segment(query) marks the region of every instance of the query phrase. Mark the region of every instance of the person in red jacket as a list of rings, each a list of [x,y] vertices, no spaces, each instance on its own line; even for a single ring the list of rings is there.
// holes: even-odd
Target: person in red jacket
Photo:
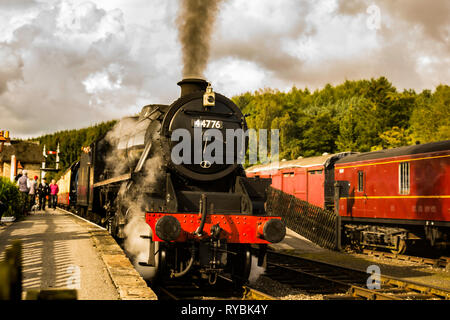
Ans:
[[[54,211],[56,208],[57,201],[57,197],[59,190],[59,188],[54,179],[52,179],[50,186],[49,184],[50,190],[50,207],[53,207]]]

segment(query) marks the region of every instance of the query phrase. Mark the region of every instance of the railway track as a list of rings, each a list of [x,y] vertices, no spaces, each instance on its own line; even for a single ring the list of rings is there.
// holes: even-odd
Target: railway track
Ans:
[[[219,276],[216,285],[212,286],[206,285],[204,286],[191,279],[183,281],[173,281],[157,287],[155,290],[159,298],[163,300],[277,300],[276,298],[267,294],[245,285],[237,287],[229,278],[223,276]]]
[[[414,256],[407,255],[401,254],[396,254],[388,252],[384,252],[370,249],[364,249],[359,253],[364,254],[369,256],[373,256],[381,258],[403,261],[412,262],[420,264],[427,265],[437,268],[442,268],[450,270],[450,257],[431,258]]]
[[[450,300],[450,291],[381,275],[379,276],[378,289],[369,289],[367,285],[370,274],[361,271],[298,257],[269,251],[267,257],[267,267],[265,275],[274,280],[311,294],[320,294],[324,295],[324,299],[333,300],[436,300]]]

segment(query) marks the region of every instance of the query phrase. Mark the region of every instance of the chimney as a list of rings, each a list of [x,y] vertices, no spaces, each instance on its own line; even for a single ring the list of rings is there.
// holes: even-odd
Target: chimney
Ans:
[[[189,94],[200,91],[201,92],[205,92],[208,85],[208,82],[202,79],[196,78],[186,78],[179,82],[178,83],[178,84],[181,88],[181,94],[180,96],[182,97]]]
[[[14,182],[14,181],[16,174],[17,170],[16,165],[17,164],[15,155],[12,155],[11,158],[10,176],[10,180]]]

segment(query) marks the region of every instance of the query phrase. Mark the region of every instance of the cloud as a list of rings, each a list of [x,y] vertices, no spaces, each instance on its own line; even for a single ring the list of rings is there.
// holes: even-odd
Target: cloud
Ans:
[[[4,45],[0,47],[0,62],[1,60],[0,68],[0,94],[4,93],[8,88],[8,82],[15,80],[20,79],[22,75],[22,71],[23,63],[20,55],[16,54],[13,49],[8,46]]]
[[[11,131],[13,136],[26,137],[68,129],[84,127],[91,124],[137,113],[144,104],[155,103],[169,104],[179,96],[179,88],[175,85],[182,77],[182,47],[179,40],[176,21],[179,10],[179,1],[175,0],[2,0],[0,4],[0,129]],[[266,87],[286,90],[293,85],[314,89],[322,87],[327,83],[337,84],[349,80],[386,76],[397,88],[432,89],[440,83],[448,83],[450,78],[449,34],[450,26],[447,18],[450,4],[447,0],[422,1],[418,0],[288,0],[270,1],[225,0],[221,3],[210,41],[210,56],[207,62],[205,74],[215,89],[229,96]],[[380,28],[371,28],[368,23],[372,13],[367,9],[373,5],[380,9]]]
[[[25,19],[7,35],[3,34],[5,40],[0,42],[0,128],[10,129],[12,135],[26,137],[67,129],[78,128],[136,113],[146,104],[151,103],[166,102],[176,96],[176,82],[172,81],[172,87],[167,87],[167,74],[161,72],[168,64],[177,65],[178,54],[167,54],[167,46],[160,46],[161,40],[158,28],[151,30],[142,26],[125,24],[122,11],[118,9],[106,10],[89,1],[80,3],[69,1],[60,1],[50,5],[42,4],[36,5],[33,12],[26,15],[33,18]],[[164,65],[158,65],[158,61],[164,61]],[[173,38],[177,37],[174,31]]]
[[[32,6],[36,5],[38,3],[34,0],[2,0],[0,3],[0,9],[4,10],[7,9],[12,9],[16,10],[17,9],[21,9]]]
[[[418,26],[422,28],[425,36],[431,37],[438,41],[443,43],[446,42],[448,49],[450,30],[449,18],[450,8],[450,2],[446,0],[435,0],[431,1],[411,0],[396,1],[380,0],[378,2],[381,8],[384,13],[402,21],[407,21],[411,26]]]
[[[449,80],[448,36],[450,28],[447,15],[450,4],[447,0],[439,0],[431,2],[401,0],[397,1],[382,0],[376,1],[356,0],[283,1],[279,2],[259,1],[255,4],[236,0],[229,3],[221,15],[220,25],[212,46],[213,59],[222,60],[230,56],[239,61],[255,62],[269,79],[260,80],[266,83],[277,83],[282,86],[296,85],[300,87],[306,86],[314,88],[322,87],[327,83],[338,83],[347,79],[352,80],[382,76],[387,76],[399,89],[406,88],[420,89],[429,88]],[[370,28],[369,22],[372,14],[368,7],[376,5],[381,15],[379,28]],[[433,72],[437,77],[429,77]],[[425,63],[428,69],[424,70]]]

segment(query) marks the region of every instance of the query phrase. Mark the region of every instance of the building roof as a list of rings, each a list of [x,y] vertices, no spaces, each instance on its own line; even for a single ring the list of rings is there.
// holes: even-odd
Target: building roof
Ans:
[[[11,162],[11,156],[15,155],[17,160],[23,164],[28,163],[41,163],[44,159],[41,146],[35,143],[22,141],[11,141],[11,145],[4,145],[3,151],[0,154],[0,162]]]
[[[329,163],[337,160],[351,153],[347,152],[335,154],[325,154],[321,156],[304,158],[296,159],[297,160],[282,161],[261,165],[252,166],[246,169],[246,173],[251,173],[265,171],[285,169],[287,168],[306,167],[323,166],[327,167]]]
[[[336,165],[345,163],[362,161],[395,157],[400,156],[419,154],[426,153],[444,151],[450,151],[450,139],[445,141],[435,142],[431,143],[409,146],[370,152],[355,154],[344,158],[335,163],[338,164]]]

